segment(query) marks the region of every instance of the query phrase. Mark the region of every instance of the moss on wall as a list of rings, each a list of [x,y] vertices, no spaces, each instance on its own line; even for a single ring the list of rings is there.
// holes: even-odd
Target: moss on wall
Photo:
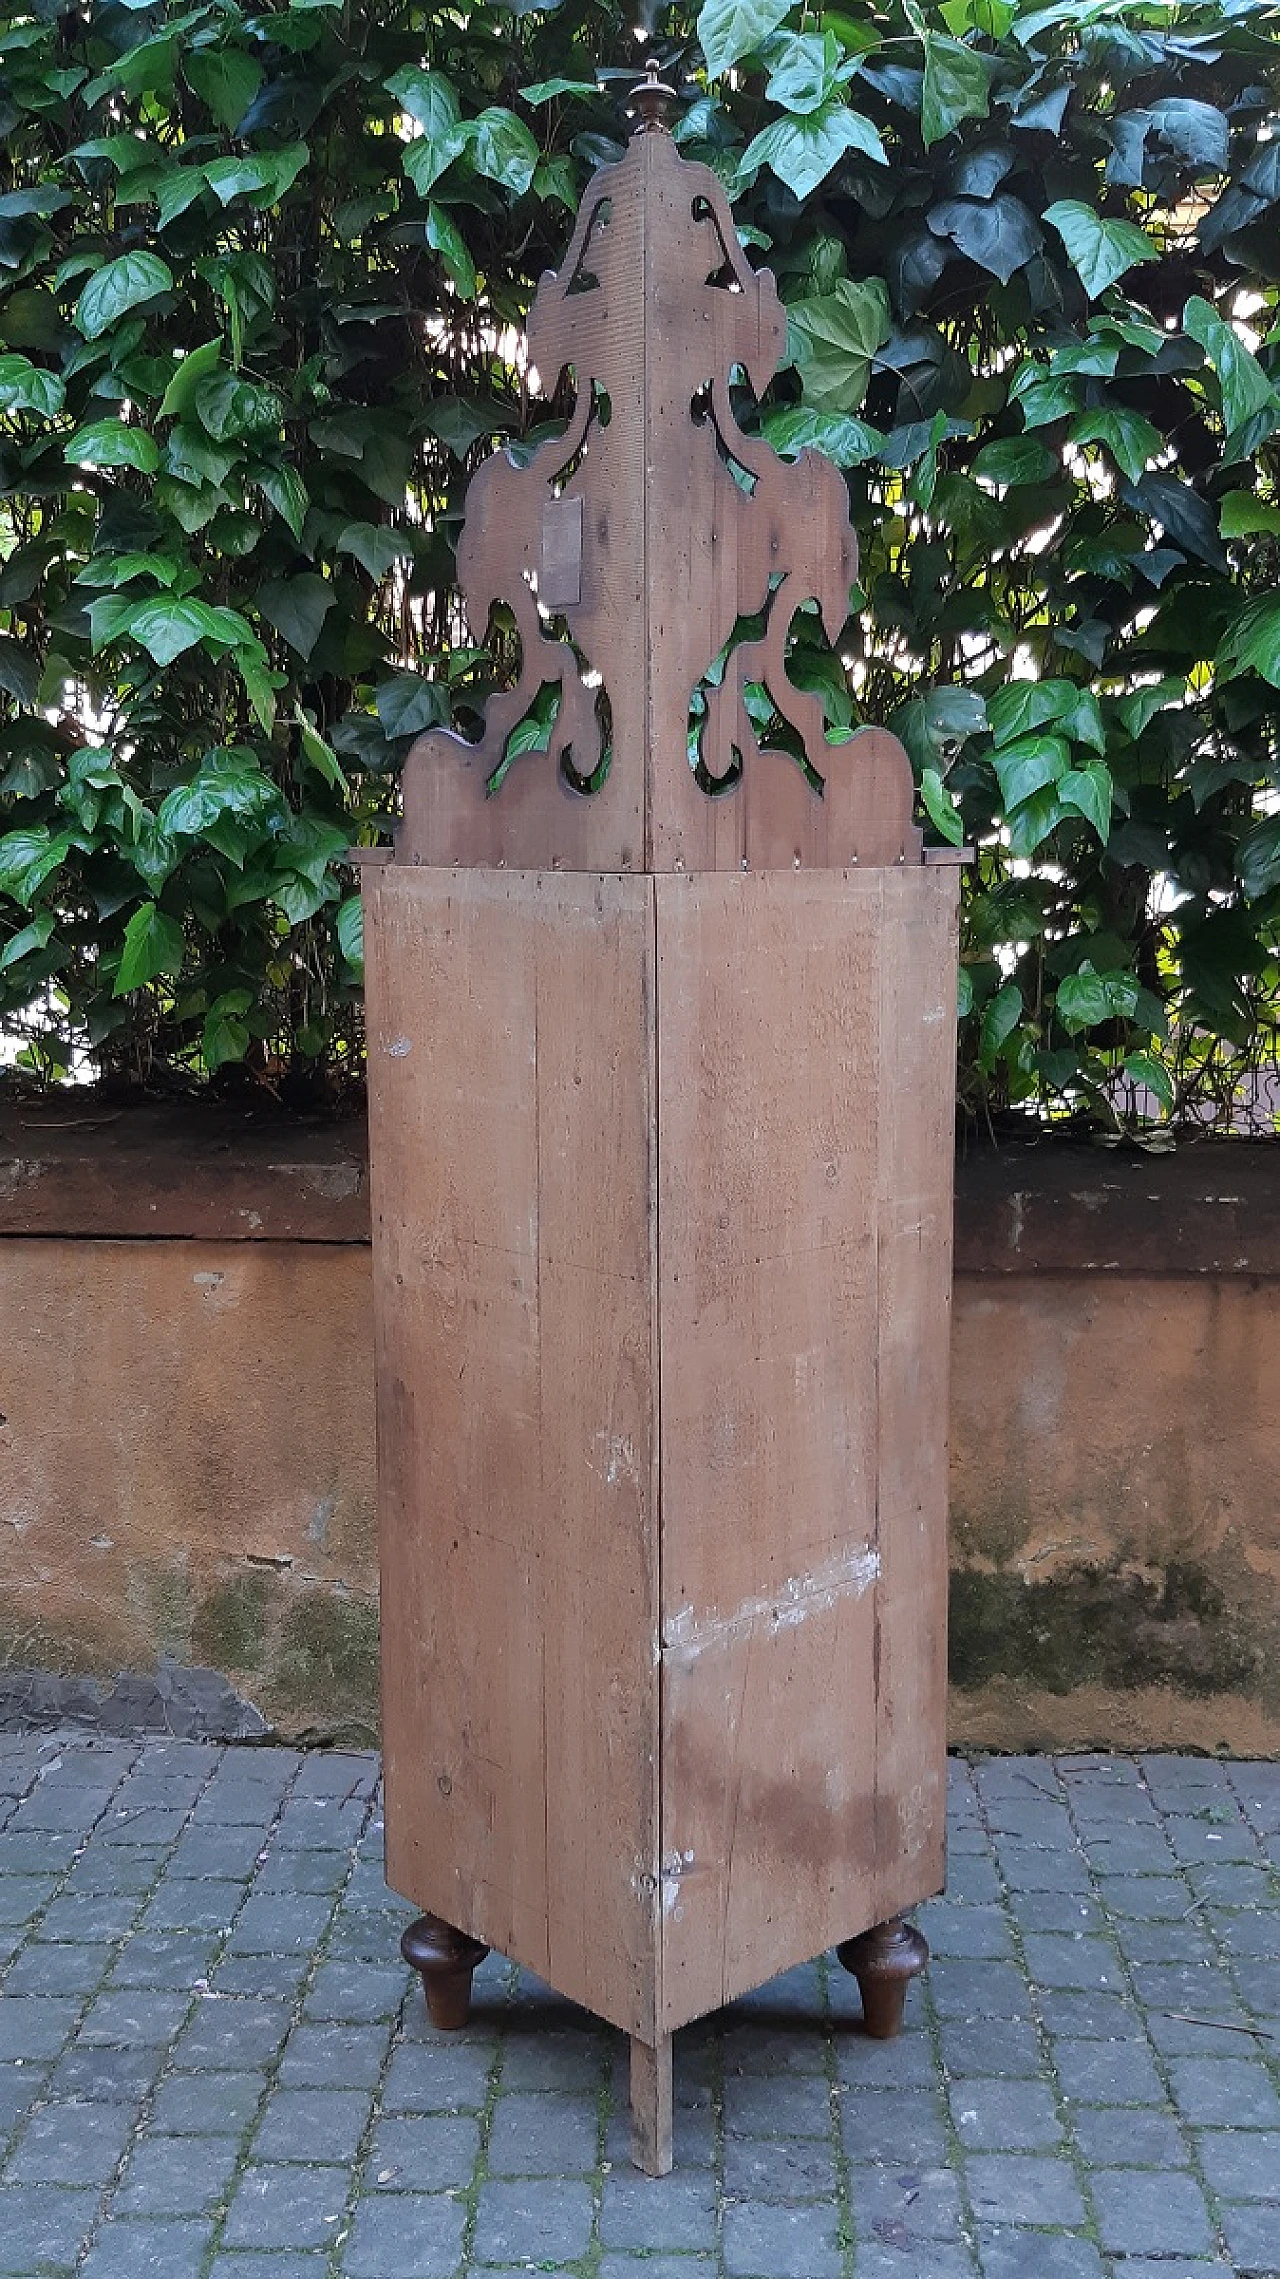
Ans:
[[[1172,1563],[1156,1576],[1127,1573],[1116,1567],[1087,1567],[1035,1581],[1019,1573],[960,1569],[951,1576],[950,1674],[953,1685],[970,1690],[1001,1677],[1063,1695],[1084,1683],[1129,1690],[1160,1684],[1194,1696],[1242,1693],[1270,1709],[1280,1708],[1280,1621],[1256,1604],[1248,1609],[1232,1602],[1216,1579],[1192,1564]]]

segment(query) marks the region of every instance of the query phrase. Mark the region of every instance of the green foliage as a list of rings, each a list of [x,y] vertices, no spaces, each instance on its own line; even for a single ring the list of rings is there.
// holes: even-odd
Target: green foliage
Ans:
[[[509,629],[459,626],[452,559],[468,472],[499,436],[523,440],[566,407],[531,398],[511,342],[543,269],[557,261],[590,167],[621,149],[628,63],[630,13],[596,1],[330,3],[0,0],[0,1018],[45,1075],[83,1055],[110,1077],[240,1069],[275,1088],[358,1073],[362,941],[346,846],[386,835],[410,738],[451,717],[466,727],[510,661]],[[788,455],[816,443],[846,470],[862,559],[839,666],[811,644],[793,662],[840,736],[861,719],[891,721],[912,751],[930,830],[980,850],[966,887],[961,1083],[968,1109],[1228,1120],[1274,1046],[1280,894],[1280,17],[1270,0],[844,2],[816,13],[775,0],[709,0],[665,12],[655,52],[686,80],[680,146],[726,182],[748,247],[775,269],[788,311],[789,360],[764,407],[737,404]]]

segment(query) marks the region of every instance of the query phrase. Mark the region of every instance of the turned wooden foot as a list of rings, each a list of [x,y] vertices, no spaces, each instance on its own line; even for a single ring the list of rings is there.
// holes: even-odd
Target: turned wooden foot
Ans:
[[[837,1955],[841,1965],[855,1977],[861,1996],[865,2031],[874,2038],[890,2039],[901,2033],[908,1983],[923,1970],[928,1960],[928,1946],[923,1934],[900,1918],[893,1918],[838,1946]]]
[[[487,1947],[434,1916],[426,1913],[409,1925],[401,1938],[401,1951],[407,1963],[421,1975],[431,2023],[439,2030],[452,2031],[464,2028],[468,2021],[473,1971],[489,1952]]]
[[[672,2047],[671,2036],[665,2036],[653,2048],[632,2037],[630,2044],[631,2152],[634,2165],[648,2176],[657,2177],[670,2173],[673,2162]]]

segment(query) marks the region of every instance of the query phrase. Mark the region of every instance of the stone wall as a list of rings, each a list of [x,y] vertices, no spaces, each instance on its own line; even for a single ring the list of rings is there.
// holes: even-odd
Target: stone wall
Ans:
[[[120,1727],[368,1738],[376,1731],[377,1633],[367,1186],[361,1129],[264,1122],[233,1113],[75,1109],[61,1102],[0,1115],[0,1723],[71,1715]],[[959,1165],[952,1424],[952,1737],[999,1746],[1143,1745],[1280,1751],[1280,1426],[1273,1394],[1280,1357],[1280,1153],[1244,1143],[1193,1147],[1164,1158],[1045,1144],[983,1151]]]

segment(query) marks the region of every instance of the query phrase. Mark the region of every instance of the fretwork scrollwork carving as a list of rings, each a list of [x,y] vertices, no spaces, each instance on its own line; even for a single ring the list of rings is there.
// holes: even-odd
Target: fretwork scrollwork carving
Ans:
[[[492,812],[460,859],[545,862],[546,827],[525,831],[535,787],[544,802],[565,791],[621,819],[617,854],[603,825],[558,821],[550,836],[586,867],[664,867],[686,845],[691,864],[729,862],[731,830],[696,819],[696,802],[723,810],[744,795],[756,802],[763,851],[795,840],[794,860],[850,861],[863,860],[919,860],[909,763],[894,739],[870,730],[843,747],[827,744],[820,701],[787,675],[787,643],[798,609],[815,603],[828,641],[836,643],[847,618],[858,559],[843,476],[812,449],[789,463],[738,423],[731,391],[737,376],[762,398],[786,351],[786,320],[772,274],[747,262],[720,182],[708,168],[684,161],[651,107],[622,160],[594,176],[559,270],[543,274],[528,320],[528,353],[547,395],[571,375],[574,405],[566,427],[522,464],[500,449],[472,477],[456,562],[471,626],[479,638],[498,604],[510,609],[521,647],[515,685],[491,695],[478,743],[438,730],[419,740],[406,770],[404,852],[417,859],[449,859],[453,800],[434,779],[450,767],[473,805],[482,791]],[[507,759],[513,732],[548,687],[557,697],[548,750]],[[744,699],[750,684],[761,683],[800,752],[765,749]],[[689,704],[701,688],[701,719],[690,765]],[[755,619],[754,635],[731,645],[739,621]],[[752,854],[752,831],[739,821],[742,861]]]

